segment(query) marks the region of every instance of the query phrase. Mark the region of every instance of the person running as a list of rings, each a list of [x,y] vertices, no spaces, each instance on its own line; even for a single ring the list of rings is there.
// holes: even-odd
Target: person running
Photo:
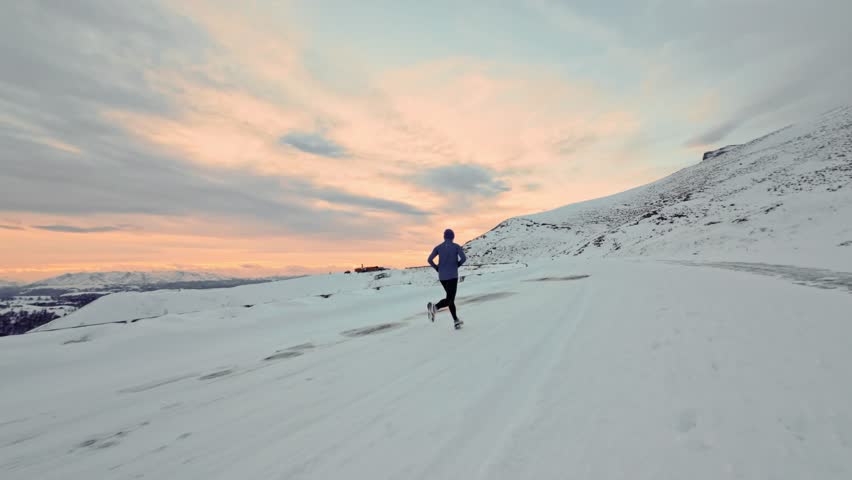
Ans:
[[[450,228],[444,231],[444,242],[435,247],[428,258],[429,264],[438,272],[440,281],[447,296],[436,304],[429,302],[426,307],[430,319],[433,323],[438,310],[448,307],[454,320],[455,328],[459,328],[464,324],[457,316],[455,300],[458,284],[458,268],[466,262],[466,257],[461,246],[453,242],[454,233]],[[439,257],[439,264],[434,263],[435,256]]]

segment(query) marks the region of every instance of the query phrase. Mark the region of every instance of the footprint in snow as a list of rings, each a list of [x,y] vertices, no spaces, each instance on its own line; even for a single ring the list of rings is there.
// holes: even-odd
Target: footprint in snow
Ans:
[[[146,421],[130,428],[124,429],[111,434],[92,437],[79,443],[72,448],[71,452],[82,449],[97,450],[103,450],[117,445],[131,433],[143,427],[150,425],[150,422]]]
[[[677,430],[681,433],[687,433],[695,429],[697,425],[698,416],[698,412],[694,409],[686,409],[681,411],[677,419],[676,426]]]
[[[303,355],[303,352],[299,351],[282,351],[269,356],[264,358],[265,361],[269,361],[282,359],[291,358]]]
[[[224,369],[199,377],[198,380],[210,380],[222,377],[234,373],[234,369]]]
[[[357,337],[364,336],[387,331],[400,327],[403,324],[399,323],[385,323],[356,329],[348,330],[340,333],[342,335],[352,337]]]
[[[278,360],[282,359],[291,358],[303,355],[304,351],[316,348],[316,346],[312,343],[308,342],[303,344],[293,346],[283,350],[278,350],[273,354],[263,359],[266,361]]]

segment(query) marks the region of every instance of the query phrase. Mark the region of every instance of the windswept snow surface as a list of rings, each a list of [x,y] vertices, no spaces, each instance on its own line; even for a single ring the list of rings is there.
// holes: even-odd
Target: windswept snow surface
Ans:
[[[179,294],[172,290],[162,290],[151,292],[123,292],[100,298],[83,309],[45,325],[35,330],[43,331],[78,327],[88,325],[115,323],[127,323],[157,318],[170,314],[180,314],[204,312],[214,308],[239,310],[289,300],[304,303],[316,302],[332,296],[365,290],[397,287],[403,285],[430,285],[435,282],[430,268],[418,268],[409,270],[363,274],[338,274],[304,277],[261,284],[255,284],[229,288],[184,291]],[[517,268],[526,265],[521,263],[474,265],[466,268],[466,275],[473,277],[504,270]]]
[[[469,273],[460,287],[459,309],[466,328],[455,332],[445,311],[434,324],[426,321],[425,302],[439,298],[440,288],[429,271],[388,272],[388,276],[315,277],[244,287],[204,298],[192,291],[113,296],[128,302],[126,312],[143,298],[173,297],[151,303],[190,306],[197,312],[172,313],[126,325],[111,324],[0,338],[0,476],[5,480],[172,478],[177,479],[610,479],[852,479],[851,294],[846,290],[797,285],[788,279],[720,268],[644,261],[562,259],[552,262]],[[90,321],[107,318],[105,310],[92,309]],[[249,298],[265,300],[247,308],[235,303]]]

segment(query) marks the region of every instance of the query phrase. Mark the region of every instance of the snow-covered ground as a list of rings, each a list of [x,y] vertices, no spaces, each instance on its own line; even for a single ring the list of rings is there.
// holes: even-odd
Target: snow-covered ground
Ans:
[[[162,316],[132,323],[91,326],[0,339],[0,475],[5,480],[172,478],[179,479],[507,479],[534,478],[635,479],[845,479],[852,478],[852,379],[849,375],[852,296],[844,283],[807,270],[747,264],[684,264],[619,259],[585,260],[569,257],[551,261],[467,270],[458,301],[465,328],[454,332],[446,312],[433,324],[425,319],[424,304],[442,293],[429,270],[394,271],[377,281],[375,275],[319,276],[218,291],[109,295],[73,315],[77,323],[96,322],[149,312]],[[809,285],[794,284],[809,274]]]
[[[156,318],[170,314],[182,314],[208,311],[211,307],[237,309],[280,303],[285,300],[314,301],[342,294],[350,294],[361,291],[412,285],[431,285],[436,281],[429,267],[364,274],[336,274],[304,277],[262,284],[248,285],[231,288],[183,291],[178,294],[172,290],[162,290],[150,292],[122,292],[101,298],[84,309],[66,317],[56,320],[37,329],[41,331],[71,328],[87,325],[115,323],[128,323]],[[465,269],[464,277],[475,277],[490,273],[524,267],[522,263],[511,264],[471,265]]]
[[[0,300],[0,314],[11,312],[36,312],[46,310],[61,316],[65,315],[76,310],[75,306],[67,305],[55,305],[53,297],[43,296],[16,296],[4,300]]]
[[[23,303],[16,303],[13,301],[5,303],[0,303],[0,314],[4,314],[10,312],[26,312],[30,313],[44,311],[52,312],[60,316],[64,316],[76,310],[76,308],[68,305],[46,306],[42,306]]]

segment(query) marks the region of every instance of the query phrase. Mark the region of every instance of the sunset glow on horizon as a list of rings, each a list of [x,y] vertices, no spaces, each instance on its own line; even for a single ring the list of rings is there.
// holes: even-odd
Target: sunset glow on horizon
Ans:
[[[248,2],[153,0],[136,2],[15,2],[0,22],[2,72],[0,76],[0,280],[30,281],[77,271],[172,270],[207,271],[241,277],[338,272],[363,264],[399,267],[422,265],[445,228],[454,228],[458,244],[476,237],[504,220],[618,192],[648,183],[701,160],[702,151],[755,138],[808,114],[836,106],[838,96],[852,100],[844,81],[852,66],[833,57],[835,45],[850,36],[836,15],[803,4],[767,12],[760,0],[737,3],[738,21],[731,20],[726,1],[685,7],[676,1],[620,2],[613,11],[592,2],[538,0],[511,2],[429,2],[404,6],[397,2]],[[772,53],[793,43],[798,47],[781,56]],[[793,31],[784,25],[794,18],[800,25]]]

